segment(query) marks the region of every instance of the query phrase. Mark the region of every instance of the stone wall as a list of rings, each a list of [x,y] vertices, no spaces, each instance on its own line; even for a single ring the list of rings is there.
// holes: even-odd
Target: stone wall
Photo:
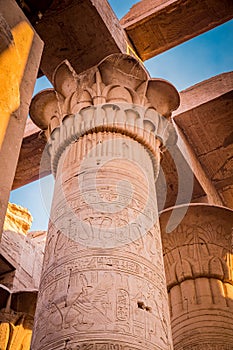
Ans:
[[[23,234],[10,231],[4,231],[2,237],[0,248],[0,259],[4,259],[13,266],[14,270],[1,274],[0,275],[0,283],[6,286],[10,289],[21,290],[32,288],[38,289],[39,284],[44,253],[44,248],[46,233],[42,231],[31,233],[27,236],[23,235]]]

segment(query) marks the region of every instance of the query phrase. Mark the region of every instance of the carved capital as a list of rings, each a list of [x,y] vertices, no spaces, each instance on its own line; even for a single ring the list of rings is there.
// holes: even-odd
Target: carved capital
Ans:
[[[78,76],[66,61],[58,67],[54,76],[54,90],[43,92],[34,98],[31,107],[31,117],[47,133],[53,171],[56,176],[55,191],[51,214],[51,225],[46,246],[45,263],[41,281],[41,291],[32,348],[45,349],[71,347],[75,344],[77,348],[162,349],[170,350],[171,342],[164,272],[162,261],[160,235],[158,224],[155,183],[159,168],[160,153],[159,144],[174,143],[176,138],[171,125],[167,119],[173,109],[177,107],[179,98],[177,92],[169,83],[159,80],[149,80],[147,73],[141,64],[131,57],[124,55],[111,55],[97,66]]]
[[[216,278],[225,282],[233,284],[232,256],[233,242],[232,230],[233,220],[233,211],[226,208],[201,204],[192,204],[188,206],[180,206],[164,211],[160,217],[163,244],[163,248],[165,259],[165,265],[168,289],[170,290],[174,285],[178,284],[187,279],[193,279],[201,277]],[[184,216],[184,208],[186,208],[186,212]]]
[[[56,174],[59,159],[63,152],[70,143],[85,135],[92,133],[105,132],[113,132],[128,136],[142,144],[148,151],[153,161],[156,157],[157,148],[157,143],[165,145],[174,143],[176,139],[176,135],[174,130],[172,124],[159,114],[153,109],[149,109],[145,110],[139,106],[135,106],[127,104],[109,104],[111,103],[97,106],[92,106],[82,109],[77,115],[69,115],[64,118],[59,126],[53,129],[49,139],[49,152],[51,156],[51,161],[53,173]]]
[[[135,59],[130,56],[119,54],[113,54],[102,61],[96,66],[78,76],[68,62],[64,61],[55,71],[53,80],[54,84],[54,89],[45,90],[34,97],[30,109],[30,115],[35,124],[44,130],[51,144],[52,166],[56,169],[56,163],[52,157],[60,158],[59,156],[70,142],[77,139],[85,134],[101,131],[111,131],[130,136],[140,142],[149,149],[153,148],[153,139],[157,138],[163,145],[176,143],[176,135],[172,125],[167,118],[171,115],[171,112],[179,107],[179,95],[175,88],[168,82],[160,79],[150,79],[144,67]]]

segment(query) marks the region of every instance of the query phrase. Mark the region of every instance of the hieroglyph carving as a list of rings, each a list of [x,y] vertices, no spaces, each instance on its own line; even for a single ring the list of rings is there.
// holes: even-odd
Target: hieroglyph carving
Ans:
[[[55,90],[44,92],[35,98],[31,107],[32,118],[45,132],[49,139],[49,150],[53,172],[56,178],[43,270],[37,308],[33,340],[33,350],[69,349],[166,350],[172,349],[170,326],[155,189],[155,183],[159,170],[160,146],[175,142],[176,137],[173,128],[164,116],[169,116],[172,110],[178,106],[178,96],[174,88],[167,82],[160,80],[149,80],[146,71],[135,59],[124,55],[113,55],[83,75],[77,76],[67,62],[57,68],[54,82]]]
[[[231,254],[232,232],[225,232],[223,225],[219,224],[216,226],[211,222],[207,222],[202,224],[184,225],[180,224],[172,234],[163,234],[163,241],[168,289],[175,285],[180,283],[186,279],[201,277],[217,278],[228,283],[232,283],[233,279],[232,258]]]
[[[175,350],[214,349],[231,349],[233,340],[233,269],[232,234],[233,212],[225,208],[205,205],[193,205],[189,206],[188,210],[182,222],[171,232],[166,232],[166,226],[170,212],[165,210],[160,217],[162,230],[165,270],[169,295],[170,309],[174,346]],[[174,217],[179,217],[182,207],[173,208]]]

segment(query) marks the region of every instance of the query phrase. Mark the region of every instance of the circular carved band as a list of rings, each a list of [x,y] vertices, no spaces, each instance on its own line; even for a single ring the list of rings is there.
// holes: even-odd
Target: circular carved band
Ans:
[[[139,106],[134,106],[131,104],[103,104],[105,105],[93,106],[82,109],[77,115],[68,115],[64,118],[60,127],[56,126],[56,121],[52,117],[49,128],[51,133],[49,141],[49,152],[51,156],[51,161],[53,173],[56,174],[59,158],[68,145],[84,135],[90,133],[104,131],[113,132],[117,132],[130,137],[141,143],[150,153],[152,160],[157,154],[157,149],[156,145],[158,141],[165,145],[175,143],[176,139],[175,131],[171,123],[152,108],[146,110]]]

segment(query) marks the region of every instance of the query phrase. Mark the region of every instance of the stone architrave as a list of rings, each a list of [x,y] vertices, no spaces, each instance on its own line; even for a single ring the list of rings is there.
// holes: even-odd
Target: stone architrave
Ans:
[[[54,89],[44,91],[34,97],[30,110],[30,114],[33,120],[47,135],[52,170],[56,180],[47,239],[45,256],[38,301],[32,345],[33,350],[72,349],[167,350],[172,348],[168,305],[155,189],[155,181],[158,175],[160,158],[160,146],[176,142],[176,136],[171,123],[166,119],[179,104],[179,96],[174,87],[167,82],[157,79],[149,79],[147,73],[141,64],[133,58],[126,55],[116,54],[108,57],[96,66],[82,74],[77,76],[68,62],[62,63],[57,69],[54,76]]]
[[[169,298],[174,350],[232,350],[233,338],[233,278],[232,241],[233,210],[222,207],[199,204],[191,204],[187,209],[185,217],[180,221],[185,206],[178,206],[166,210],[161,214],[160,219],[165,268]],[[170,219],[173,212],[173,220]]]

